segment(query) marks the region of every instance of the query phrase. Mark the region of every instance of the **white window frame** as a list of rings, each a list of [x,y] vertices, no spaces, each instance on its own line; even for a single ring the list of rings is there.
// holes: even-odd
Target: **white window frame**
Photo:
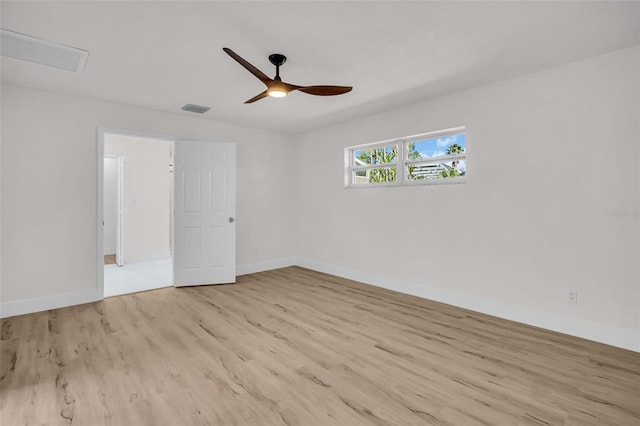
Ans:
[[[407,167],[414,164],[440,163],[457,160],[467,160],[468,153],[434,158],[434,160],[424,159],[411,160],[407,159],[407,147],[410,143],[428,138],[443,137],[454,135],[466,132],[466,128],[462,126],[453,128],[393,139],[366,144],[349,147],[345,149],[345,188],[370,188],[427,185],[437,185],[460,184],[466,182],[466,176],[437,179],[407,180]],[[364,165],[356,164],[355,151],[384,147],[390,145],[398,145],[398,153],[396,162],[384,164]],[[356,184],[354,180],[357,171],[387,168],[396,167],[396,181],[371,184]]]

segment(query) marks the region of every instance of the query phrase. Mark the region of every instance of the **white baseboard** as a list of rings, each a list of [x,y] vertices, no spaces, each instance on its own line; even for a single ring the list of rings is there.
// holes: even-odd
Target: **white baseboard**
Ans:
[[[28,299],[4,303],[0,303],[0,318],[5,318],[20,315],[77,305],[102,300],[103,296],[96,290],[88,290],[84,291],[60,294],[38,298]],[[241,265],[236,267],[236,275],[242,275],[287,267],[292,266],[296,264],[296,258],[287,258],[247,265]]]
[[[285,259],[280,259],[253,264],[245,265],[236,265],[236,276],[238,276],[270,270],[293,266],[297,264],[297,258],[283,258]]]
[[[499,302],[449,290],[410,283],[398,279],[305,259],[286,258],[253,264],[236,266],[237,276],[297,265],[309,269],[428,299],[506,319],[543,328],[634,351],[640,352],[640,331],[615,327],[590,321],[577,319],[521,306]],[[0,318],[8,317],[70,306],[97,301],[103,299],[96,289],[4,303],[0,304]]]
[[[104,248],[103,250],[103,254],[106,255],[112,255],[116,254],[116,249],[115,247],[113,248]]]
[[[321,263],[305,259],[299,259],[296,265],[309,269],[416,296],[444,303],[482,313],[586,339],[634,351],[640,352],[640,331],[620,328],[585,320],[577,319],[553,313],[481,298],[449,290],[410,283],[393,278],[355,270],[349,268]]]
[[[103,299],[96,289],[91,290],[67,293],[37,298],[18,300],[20,301],[9,302],[0,304],[0,318],[4,318],[31,313],[93,302]]]

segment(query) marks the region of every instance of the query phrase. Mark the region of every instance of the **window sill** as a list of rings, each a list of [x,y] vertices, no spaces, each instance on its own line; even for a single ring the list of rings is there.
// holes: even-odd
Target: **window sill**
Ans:
[[[345,189],[356,189],[390,187],[410,187],[421,186],[444,185],[453,185],[466,183],[466,177],[454,177],[452,178],[448,178],[424,180],[409,181],[400,183],[398,182],[388,182],[373,184],[349,184],[345,185]]]

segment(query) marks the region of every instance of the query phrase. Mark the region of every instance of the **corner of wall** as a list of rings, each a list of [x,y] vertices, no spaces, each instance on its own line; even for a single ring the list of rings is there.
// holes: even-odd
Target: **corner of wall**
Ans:
[[[270,261],[262,262],[254,264],[242,265],[236,265],[236,276],[239,276],[256,273],[270,270],[283,268],[296,265],[298,260],[295,258],[284,258]]]
[[[544,311],[481,298],[445,289],[431,287],[415,283],[406,282],[398,279],[356,270],[340,266],[331,265],[306,259],[299,259],[296,265],[309,269],[415,296],[451,305],[481,313],[562,333],[633,351],[640,352],[640,331],[620,328],[585,320],[576,319]]]

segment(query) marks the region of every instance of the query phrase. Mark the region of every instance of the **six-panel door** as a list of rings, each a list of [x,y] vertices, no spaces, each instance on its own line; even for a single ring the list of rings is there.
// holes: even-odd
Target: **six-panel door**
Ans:
[[[230,283],[235,282],[235,175],[236,153],[235,144],[194,141],[176,141],[174,163],[174,205],[175,209],[174,224],[174,282],[176,286]]]

